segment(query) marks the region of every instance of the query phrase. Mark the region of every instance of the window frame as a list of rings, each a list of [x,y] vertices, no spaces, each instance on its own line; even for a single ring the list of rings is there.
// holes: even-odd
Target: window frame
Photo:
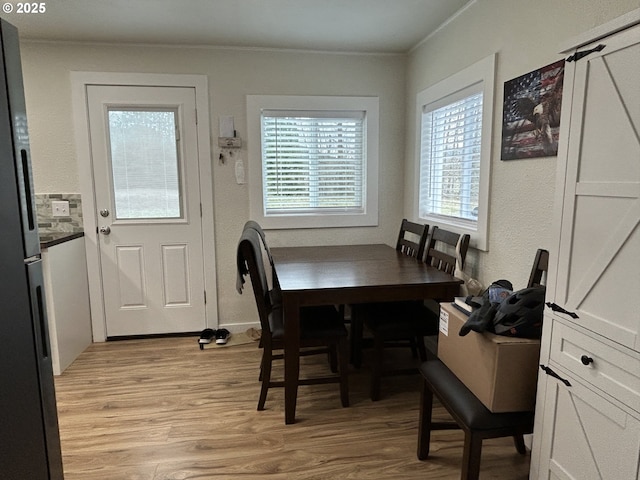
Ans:
[[[462,234],[470,234],[471,239],[470,246],[483,251],[488,251],[489,200],[490,170],[491,166],[492,150],[495,77],[495,54],[493,54],[441,81],[419,92],[416,99],[416,128],[414,186],[414,218],[425,223],[447,229]],[[470,220],[448,218],[436,215],[420,215],[420,183],[422,140],[422,117],[425,106],[436,103],[479,84],[483,96],[482,131],[478,209],[478,217],[474,227],[469,224]],[[444,104],[453,103],[453,100]]]
[[[260,223],[264,228],[273,229],[322,228],[336,227],[378,226],[378,147],[379,125],[379,97],[258,95],[247,95],[248,153],[248,168],[250,211],[250,217]],[[349,212],[314,212],[275,214],[266,215],[264,209],[262,151],[262,112],[274,110],[307,112],[314,111],[339,112],[364,112],[364,145],[363,188],[363,213]]]

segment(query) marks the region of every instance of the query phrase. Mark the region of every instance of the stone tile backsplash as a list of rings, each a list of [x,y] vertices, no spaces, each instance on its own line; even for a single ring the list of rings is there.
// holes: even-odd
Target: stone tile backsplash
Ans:
[[[71,194],[59,193],[53,194],[35,194],[35,200],[37,217],[39,232],[41,236],[51,233],[65,232],[74,233],[83,231],[83,226],[81,200],[81,195],[75,193]],[[69,201],[69,216],[54,217],[51,202],[54,201]]]

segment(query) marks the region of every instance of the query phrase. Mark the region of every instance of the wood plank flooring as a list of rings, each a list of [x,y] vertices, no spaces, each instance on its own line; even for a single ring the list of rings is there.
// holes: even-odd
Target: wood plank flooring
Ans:
[[[366,366],[350,375],[350,408],[341,408],[336,384],[301,387],[299,391],[296,425],[284,425],[283,389],[270,389],[265,411],[256,411],[259,390],[258,371],[260,352],[256,343],[223,348],[211,346],[200,352],[197,338],[184,337],[126,341],[92,344],[56,381],[57,398],[65,480],[113,480],[258,479],[275,480],[374,479],[378,480],[459,479],[463,436],[461,431],[442,431],[433,433],[430,460],[422,462],[416,459],[419,376],[384,378],[381,401],[371,402],[368,395],[369,371]],[[481,478],[520,480],[528,479],[529,457],[517,454],[510,438],[484,441]],[[327,368],[325,356],[302,358],[301,372]],[[445,410],[439,410],[435,417],[446,418]]]

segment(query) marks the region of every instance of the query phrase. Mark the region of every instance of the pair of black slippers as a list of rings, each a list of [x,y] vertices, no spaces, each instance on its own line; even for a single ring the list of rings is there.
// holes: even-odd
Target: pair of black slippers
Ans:
[[[215,338],[215,343],[221,345],[226,344],[231,334],[228,330],[224,328],[216,330],[209,328],[203,330],[200,336],[199,341],[200,349],[203,349],[205,344],[210,344]]]

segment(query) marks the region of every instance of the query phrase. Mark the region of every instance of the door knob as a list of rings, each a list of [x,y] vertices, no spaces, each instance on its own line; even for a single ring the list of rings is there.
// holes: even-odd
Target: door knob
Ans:
[[[103,226],[99,228],[99,232],[103,234],[104,235],[109,235],[111,232],[111,230],[109,226]]]
[[[99,212],[102,217],[108,217],[110,213],[108,209],[101,209],[100,212]]]

